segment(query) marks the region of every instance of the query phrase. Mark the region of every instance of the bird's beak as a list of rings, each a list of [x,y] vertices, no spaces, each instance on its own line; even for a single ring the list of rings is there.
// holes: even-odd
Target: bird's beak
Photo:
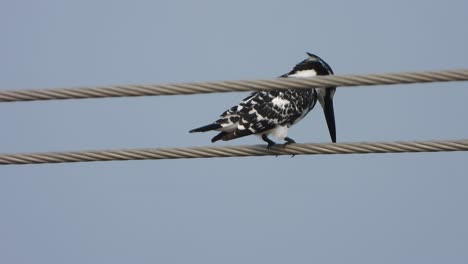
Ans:
[[[336,144],[336,133],[335,118],[334,113],[333,100],[331,94],[328,90],[324,99],[324,104],[323,108],[327,124],[332,142]]]

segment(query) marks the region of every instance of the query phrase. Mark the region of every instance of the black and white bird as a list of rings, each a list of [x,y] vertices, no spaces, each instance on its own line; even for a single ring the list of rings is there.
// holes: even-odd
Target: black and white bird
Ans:
[[[220,140],[226,141],[254,134],[260,135],[263,140],[268,143],[268,149],[277,144],[267,136],[272,135],[279,139],[286,141],[284,145],[296,142],[288,136],[288,128],[295,124],[305,117],[313,108],[318,100],[324,111],[325,116],[332,142],[336,142],[336,132],[333,102],[333,96],[337,87],[326,88],[294,89],[262,91],[256,91],[236,105],[221,114],[220,118],[211,124],[191,130],[190,133],[199,132],[204,132],[214,130],[221,132],[210,140],[213,142]],[[297,78],[312,77],[318,75],[332,75],[333,71],[329,65],[319,57],[313,54],[307,52],[308,58],[299,63],[288,73],[281,76],[283,78]]]

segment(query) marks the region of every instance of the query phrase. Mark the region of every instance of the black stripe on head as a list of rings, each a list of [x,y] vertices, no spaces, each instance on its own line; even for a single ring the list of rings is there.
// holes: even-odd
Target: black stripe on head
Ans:
[[[317,55],[306,52],[306,54],[310,57],[299,64],[305,63],[306,65],[308,61],[309,65],[314,65],[312,66],[308,66],[310,67],[306,69],[311,69],[311,67],[316,70],[318,75],[333,75],[334,73],[330,66],[322,59],[318,56]]]

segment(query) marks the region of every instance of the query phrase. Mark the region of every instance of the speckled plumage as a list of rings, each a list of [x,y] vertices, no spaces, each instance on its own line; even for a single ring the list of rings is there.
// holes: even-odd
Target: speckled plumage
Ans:
[[[257,91],[252,93],[237,105],[232,107],[221,114],[220,118],[213,123],[190,131],[191,132],[203,132],[213,130],[222,131],[212,139],[212,143],[218,140],[231,140],[237,138],[254,134],[262,135],[262,139],[267,142],[270,146],[275,143],[267,138],[270,134],[289,143],[294,143],[295,141],[286,136],[288,128],[300,121],[303,118],[312,110],[318,99],[322,104],[323,98],[319,97],[323,96],[327,93],[326,89],[320,90],[313,88],[309,89],[296,89],[261,91]],[[309,57],[295,66],[289,73],[279,76],[285,78],[292,78],[311,77],[317,75],[324,75],[333,74],[333,72],[327,64],[317,56],[308,53]]]

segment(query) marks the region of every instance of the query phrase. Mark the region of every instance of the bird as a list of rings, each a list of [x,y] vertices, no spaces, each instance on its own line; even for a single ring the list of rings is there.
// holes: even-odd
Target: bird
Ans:
[[[276,143],[268,137],[271,135],[286,142],[282,146],[297,142],[288,136],[288,130],[292,125],[296,124],[306,116],[314,107],[318,100],[323,109],[329,132],[332,142],[336,143],[336,129],[333,102],[336,87],[318,88],[311,87],[310,89],[282,89],[254,91],[247,97],[238,104],[223,112],[217,120],[210,124],[190,130],[189,133],[212,131],[219,131],[219,133],[211,139],[213,143],[219,140],[226,141],[250,135],[259,135],[263,141],[267,142],[267,148],[271,149]],[[278,77],[281,78],[302,78],[311,77],[319,75],[334,75],[333,71],[329,65],[322,59],[319,56],[306,52],[308,57],[299,63],[289,72]]]

